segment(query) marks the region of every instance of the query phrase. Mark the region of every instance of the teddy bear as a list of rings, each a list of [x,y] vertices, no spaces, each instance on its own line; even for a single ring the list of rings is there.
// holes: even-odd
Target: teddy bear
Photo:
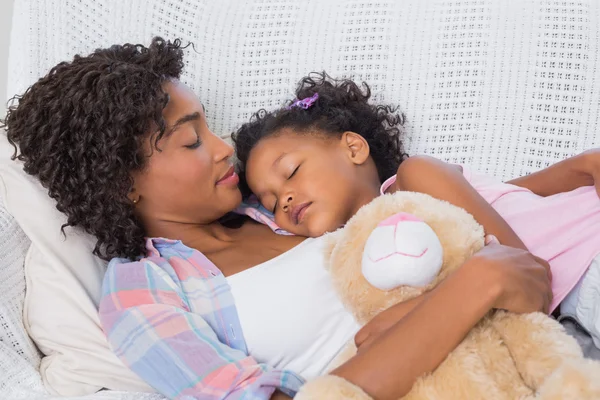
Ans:
[[[484,229],[465,210],[421,193],[398,192],[379,197],[363,207],[338,231],[328,234],[324,259],[335,288],[346,307],[363,326],[380,312],[393,305],[421,295],[435,287],[484,245]],[[557,321],[540,312],[521,315],[495,310],[482,319],[433,373],[420,377],[403,399],[415,400],[430,399],[442,400],[450,399],[600,399],[600,364],[584,358],[576,340],[567,334]],[[362,389],[337,376],[326,374],[307,382],[296,396],[296,400],[351,399],[372,399]],[[353,340],[330,366],[330,371],[357,352]]]

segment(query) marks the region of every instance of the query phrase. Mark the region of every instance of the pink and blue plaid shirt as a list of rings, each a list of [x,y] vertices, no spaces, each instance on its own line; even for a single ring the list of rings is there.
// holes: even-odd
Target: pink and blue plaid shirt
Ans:
[[[101,323],[113,351],[128,367],[159,392],[171,399],[200,400],[262,400],[269,399],[277,388],[292,398],[305,380],[291,371],[278,370],[254,360],[248,353],[231,291],[224,276],[216,266],[198,251],[188,247],[179,241],[155,238],[146,240],[147,256],[136,263],[126,259],[113,259],[108,266],[103,285],[103,294],[99,309]]]
[[[234,212],[238,214],[248,216],[254,220],[269,227],[274,233],[282,235],[293,235],[278,226],[275,222],[274,214],[261,205],[256,196],[252,195],[243,202],[241,204]]]

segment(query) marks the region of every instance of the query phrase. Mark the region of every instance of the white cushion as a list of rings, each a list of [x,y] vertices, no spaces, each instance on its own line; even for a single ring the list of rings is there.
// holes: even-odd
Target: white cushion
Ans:
[[[149,387],[124,365],[110,350],[99,324],[97,310],[106,263],[92,255],[93,239],[76,229],[66,228],[66,239],[59,230],[66,219],[55,207],[55,202],[48,197],[47,192],[37,180],[26,174],[22,169],[21,163],[10,160],[13,150],[3,134],[0,138],[0,174],[5,186],[4,202],[7,211],[13,216],[32,243],[25,261],[25,271],[27,282],[27,290],[25,301],[24,324],[29,334],[46,357],[41,360],[40,371],[44,382],[51,393],[62,395],[78,395],[92,393],[103,388],[122,390],[151,391]]]
[[[22,317],[25,292],[25,278],[23,268],[25,256],[30,242],[13,217],[4,208],[3,198],[5,194],[4,184],[0,176],[0,399],[17,399],[26,391],[28,398],[34,398],[36,393],[44,392],[43,384],[36,371],[39,367],[41,357],[38,351],[28,336],[24,326]]]

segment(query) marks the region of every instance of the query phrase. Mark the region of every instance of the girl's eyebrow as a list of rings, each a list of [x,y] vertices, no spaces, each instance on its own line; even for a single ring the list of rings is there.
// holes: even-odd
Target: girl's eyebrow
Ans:
[[[271,167],[271,169],[275,168],[278,163],[289,153],[285,153],[285,152],[278,157],[274,161]]]

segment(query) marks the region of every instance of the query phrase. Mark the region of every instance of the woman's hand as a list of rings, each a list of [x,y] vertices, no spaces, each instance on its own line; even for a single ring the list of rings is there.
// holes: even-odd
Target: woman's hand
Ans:
[[[466,262],[463,267],[483,269],[480,273],[484,275],[483,279],[497,282],[497,286],[494,290],[498,291],[493,307],[517,313],[525,313],[537,311],[547,312],[552,301],[551,276],[548,263],[524,250],[501,245],[497,243],[490,243]],[[491,283],[492,289],[495,284]]]
[[[552,275],[549,263],[545,260],[541,258],[534,255],[532,255],[533,257],[538,263],[546,268],[550,282],[552,279]],[[497,238],[493,235],[487,235],[485,238],[485,245],[494,244],[500,244],[500,243]]]
[[[381,312],[372,319],[359,330],[355,336],[354,339],[357,350],[360,351],[366,348],[382,333],[386,331],[411,311],[422,301],[424,296],[422,295],[395,305]],[[499,242],[497,238],[493,235],[487,235],[485,238],[485,245],[493,243],[498,244]]]
[[[466,263],[467,268],[477,268],[476,274],[482,274],[482,283],[488,282],[490,289],[498,292],[497,298],[494,303],[494,307],[520,313],[536,311],[547,311],[552,299],[552,294],[550,288],[551,275],[549,265],[546,261],[523,250],[500,245],[497,239],[492,235],[488,235],[485,240],[487,246]],[[425,295],[423,295],[393,306],[377,315],[357,332],[354,339],[359,352],[365,349],[380,335],[389,329],[415,308],[422,301]]]
[[[417,377],[433,371],[464,338],[468,333],[491,309],[500,308],[520,313],[547,310],[551,300],[550,280],[546,266],[539,263],[528,251],[491,243],[478,252],[431,291],[421,296],[418,304],[390,327],[381,332],[370,334],[362,344],[357,355],[331,372],[359,386],[374,398],[394,400],[407,394]]]

